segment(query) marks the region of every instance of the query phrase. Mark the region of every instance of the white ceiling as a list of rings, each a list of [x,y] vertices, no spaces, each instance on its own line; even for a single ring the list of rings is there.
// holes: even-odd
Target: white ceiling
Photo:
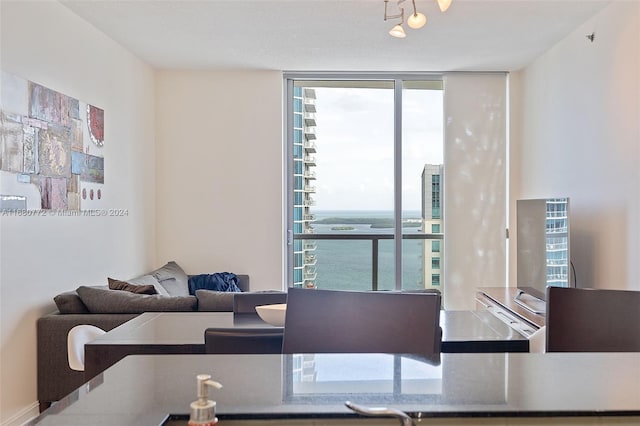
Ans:
[[[383,22],[384,0],[170,0],[124,0],[60,0],[64,5],[149,64],[160,69],[179,69],[246,68],[300,71],[458,71],[468,70],[502,71],[519,69],[566,36],[608,4],[611,0],[456,0],[445,14],[439,11],[436,0],[416,0],[418,10],[427,15],[427,25],[419,30],[407,29],[406,39],[395,39],[386,33],[398,20]],[[411,9],[411,0],[403,2],[407,14]],[[395,0],[389,2],[390,11],[397,7]]]

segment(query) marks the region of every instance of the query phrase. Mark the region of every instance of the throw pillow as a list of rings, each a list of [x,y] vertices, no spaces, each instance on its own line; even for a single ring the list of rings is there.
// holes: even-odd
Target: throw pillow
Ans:
[[[169,295],[174,296],[185,296],[189,295],[188,282],[188,276],[180,266],[175,261],[171,261],[160,268],[148,273],[152,276],[159,282],[161,286],[165,288]]]
[[[158,282],[158,280],[151,275],[145,275],[138,277],[126,280],[129,284],[140,285],[152,285],[155,289],[158,294],[166,296],[169,296],[169,294],[165,288]]]
[[[235,292],[223,292],[207,290],[196,290],[196,295],[198,302],[198,311],[219,312],[229,312],[233,311],[234,299]]]
[[[138,294],[149,294],[147,295],[157,294],[157,292],[153,285],[137,285],[131,284],[125,281],[118,280],[108,277],[108,284],[110,289],[115,290],[121,290],[130,292]]]
[[[171,297],[156,295],[137,294],[124,291],[118,291],[81,286],[76,291],[84,304],[86,305],[90,313],[134,313],[175,311],[182,312],[195,311],[197,308],[197,299],[193,296],[175,296]]]

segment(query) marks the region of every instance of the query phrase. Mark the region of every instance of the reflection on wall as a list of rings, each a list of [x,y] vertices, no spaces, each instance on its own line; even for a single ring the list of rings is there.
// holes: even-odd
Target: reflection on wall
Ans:
[[[99,207],[104,191],[104,111],[98,108],[38,84],[1,71],[0,134],[0,210],[20,210],[35,209],[76,210]]]

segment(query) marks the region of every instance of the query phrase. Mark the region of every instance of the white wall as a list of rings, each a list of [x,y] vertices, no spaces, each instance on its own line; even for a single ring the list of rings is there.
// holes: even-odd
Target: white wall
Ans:
[[[512,110],[517,127],[512,133],[512,177],[516,180],[511,188],[511,199],[562,196],[571,196],[571,256],[577,272],[578,286],[584,287],[640,289],[640,125],[640,3],[619,1],[609,6],[519,73],[513,81],[514,91],[521,94],[521,110]],[[585,36],[593,32],[596,36],[593,44]],[[511,269],[511,283],[515,283],[515,268]],[[515,229],[514,217],[511,217],[511,228]]]
[[[283,157],[282,125],[283,103],[283,81],[281,71],[234,71],[204,72],[165,71],[157,73],[157,171],[157,227],[158,261],[176,260],[190,274],[228,271],[250,275],[252,290],[283,288],[283,175],[282,171]]]
[[[105,109],[105,172],[104,199],[106,207],[129,209],[126,217],[0,217],[0,421],[3,425],[16,423],[27,416],[36,406],[36,320],[43,314],[54,310],[53,295],[86,284],[106,284],[106,275],[127,278],[155,267],[155,216],[154,71],[57,2],[4,2],[0,3],[1,25],[1,66],[3,70]]]

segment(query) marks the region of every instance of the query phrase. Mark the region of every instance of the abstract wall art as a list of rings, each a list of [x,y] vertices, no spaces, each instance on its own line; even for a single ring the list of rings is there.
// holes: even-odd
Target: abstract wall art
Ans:
[[[105,119],[104,110],[36,83],[0,70],[1,95],[0,104],[0,210],[21,208],[30,209],[80,210],[86,208],[99,208],[104,196],[104,169]],[[100,193],[99,197],[80,196],[88,193]]]

